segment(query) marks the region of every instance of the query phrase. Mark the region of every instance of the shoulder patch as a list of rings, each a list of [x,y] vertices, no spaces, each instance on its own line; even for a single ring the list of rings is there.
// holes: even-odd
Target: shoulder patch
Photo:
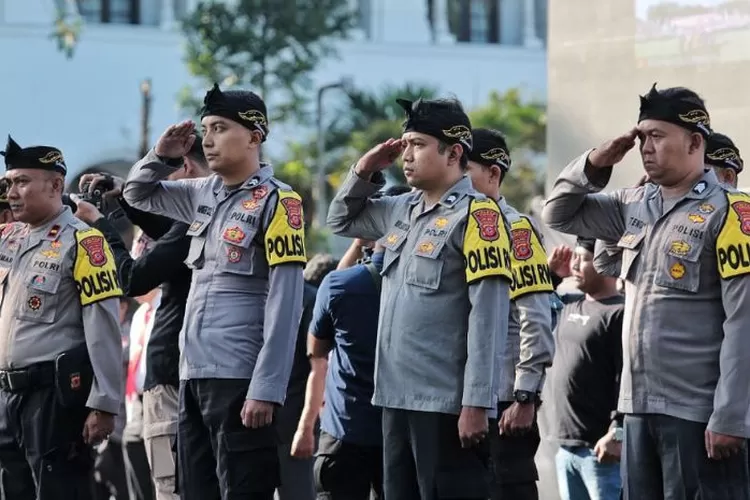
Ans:
[[[471,283],[477,280],[492,276],[497,276],[512,280],[509,236],[505,224],[505,220],[496,202],[489,199],[475,199],[470,200],[466,231],[464,236],[463,247],[467,283]]]
[[[512,246],[511,259],[513,278],[510,297],[513,300],[526,294],[538,292],[554,292],[550,271],[547,262],[547,255],[541,240],[529,218],[521,216],[511,224],[511,242]]]
[[[723,280],[750,273],[750,196],[741,192],[727,192],[727,211],[716,241],[716,252],[718,271]]]
[[[305,264],[306,260],[304,220],[304,216],[301,197],[295,191],[277,190],[278,197],[273,217],[265,234],[265,242],[266,256],[269,266],[294,262]]]
[[[119,281],[113,254],[102,233],[94,228],[86,228],[75,232],[76,242],[75,258],[73,274],[77,287],[81,304],[85,306],[108,298],[119,297],[123,295]]]

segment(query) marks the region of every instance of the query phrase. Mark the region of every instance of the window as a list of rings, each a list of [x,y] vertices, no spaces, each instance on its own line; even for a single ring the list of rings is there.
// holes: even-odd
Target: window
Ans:
[[[449,4],[450,27],[459,42],[490,43],[499,43],[499,4],[501,0],[452,0]]]
[[[77,0],[79,12],[82,18],[92,23],[131,24],[139,24],[140,20],[140,0]]]

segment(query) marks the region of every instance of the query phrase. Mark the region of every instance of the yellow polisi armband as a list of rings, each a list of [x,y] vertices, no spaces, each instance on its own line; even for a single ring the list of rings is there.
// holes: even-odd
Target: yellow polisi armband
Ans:
[[[724,279],[732,278],[750,273],[750,196],[744,193],[727,193],[728,206],[726,216],[716,241],[716,253],[719,275]]]
[[[101,232],[94,228],[76,231],[76,253],[73,274],[78,290],[81,304],[85,306],[108,298],[119,297],[123,295],[119,281],[114,257],[110,247]]]
[[[551,274],[548,266],[546,252],[537,233],[528,217],[522,217],[511,224],[511,242],[512,246],[511,261],[513,276],[510,296],[511,300],[530,293],[541,292],[550,292],[554,291],[551,278]]]
[[[493,200],[487,199],[478,200],[474,198],[470,204],[466,232],[464,236],[463,251],[465,259],[466,277],[467,283],[471,283],[477,280],[492,276],[497,276],[512,280],[509,236],[504,224],[504,220],[498,206]]]
[[[273,217],[265,235],[266,256],[269,266],[287,263],[297,262],[302,264],[306,263],[304,220],[303,210],[301,197],[295,191],[284,191],[278,190],[278,199]]]

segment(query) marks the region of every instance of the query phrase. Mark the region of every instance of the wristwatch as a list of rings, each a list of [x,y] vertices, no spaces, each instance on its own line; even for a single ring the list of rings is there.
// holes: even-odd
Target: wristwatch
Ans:
[[[514,391],[514,398],[516,402],[520,404],[524,404],[533,403],[536,399],[536,393],[529,391],[519,390]]]
[[[617,442],[623,442],[624,430],[623,428],[618,426],[619,427],[614,427],[614,433],[613,440]]]

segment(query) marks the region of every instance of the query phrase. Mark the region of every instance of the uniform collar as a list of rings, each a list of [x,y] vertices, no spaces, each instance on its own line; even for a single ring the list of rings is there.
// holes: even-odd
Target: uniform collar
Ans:
[[[261,163],[261,168],[244,182],[238,189],[243,190],[249,190],[261,185],[273,177],[274,173],[273,167],[267,163]],[[219,178],[213,194],[218,195],[221,190],[225,187]]]
[[[76,219],[69,207],[63,206],[62,211],[52,220],[41,226],[32,229],[30,228],[30,234],[37,239],[47,241],[55,241],[64,227],[73,223]]]
[[[466,195],[473,190],[471,181],[465,174],[463,177],[447,190],[441,198],[438,204],[445,206],[447,208],[451,208]],[[415,205],[423,200],[423,194],[421,191],[418,196],[411,200],[411,205]]]
[[[713,168],[710,168],[706,170],[705,169],[702,177],[698,180],[683,198],[690,199],[694,199],[698,200],[708,198],[712,192],[714,187],[721,185]],[[656,185],[648,197],[651,199],[661,195],[661,188]]]

